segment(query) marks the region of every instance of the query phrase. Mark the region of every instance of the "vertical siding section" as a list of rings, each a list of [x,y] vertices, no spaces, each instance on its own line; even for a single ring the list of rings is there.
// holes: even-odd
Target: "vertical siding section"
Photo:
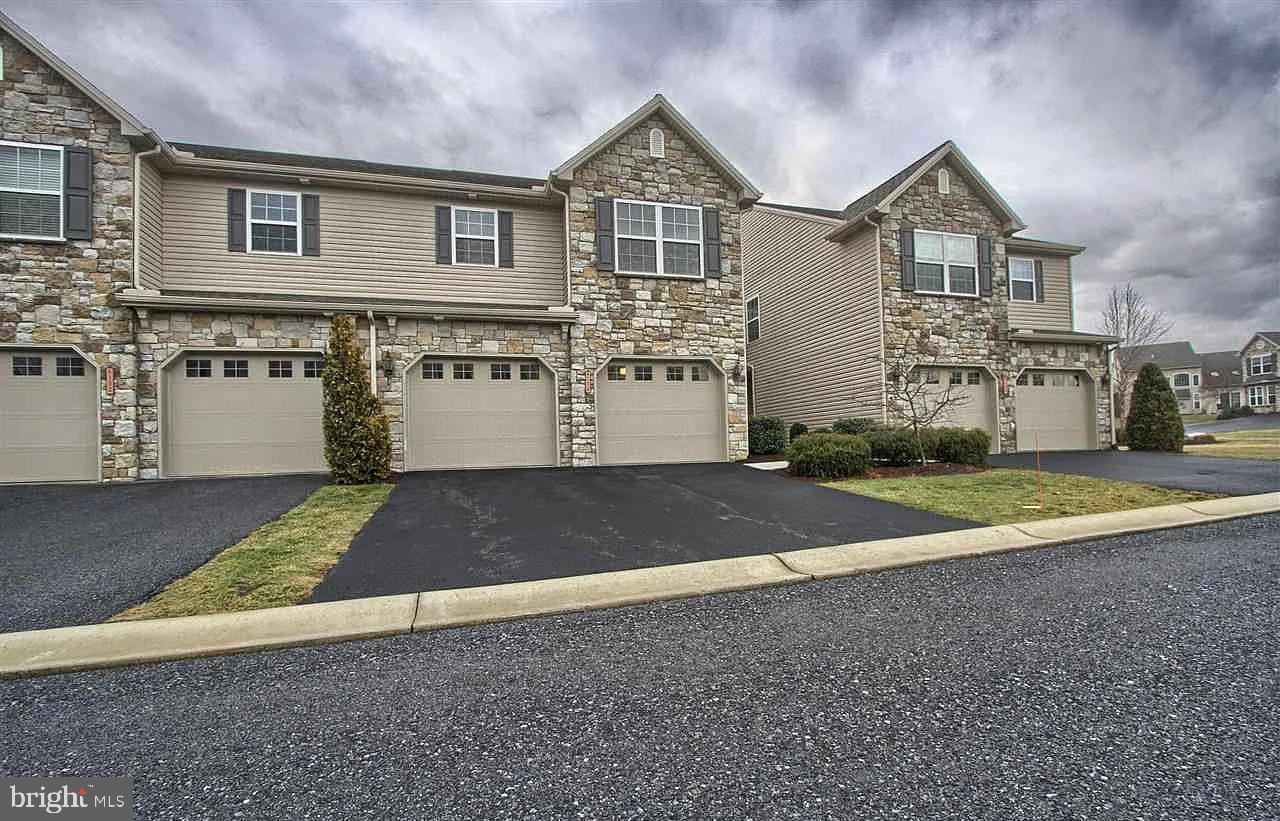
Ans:
[[[559,202],[549,202],[546,207],[475,200],[451,201],[422,195],[312,186],[304,190],[320,197],[320,256],[299,256],[228,252],[226,238],[226,188],[255,186],[251,183],[229,179],[171,176],[164,183],[164,283],[166,290],[225,291],[288,295],[337,296],[537,306],[563,305],[566,301],[563,212]],[[438,204],[514,211],[514,268],[436,264],[434,216]],[[261,189],[303,191],[265,183]]]
[[[1008,259],[1022,258],[1042,261],[1045,291],[1044,302],[1029,302],[1010,299],[1007,305],[1010,327],[1052,330],[1073,330],[1071,257],[1034,254],[1010,249],[1007,254]]]
[[[744,299],[760,296],[761,338],[748,343],[748,363],[752,370],[756,414],[777,416],[812,426],[827,425],[841,417],[860,416],[880,420],[882,412],[882,333],[879,303],[879,277],[875,230],[869,227],[841,244],[823,239],[836,223],[755,208],[743,214]]]
[[[140,162],[138,216],[141,248],[138,259],[140,285],[145,288],[160,290],[163,276],[164,210],[163,206],[164,190],[164,178],[155,167],[144,159]]]

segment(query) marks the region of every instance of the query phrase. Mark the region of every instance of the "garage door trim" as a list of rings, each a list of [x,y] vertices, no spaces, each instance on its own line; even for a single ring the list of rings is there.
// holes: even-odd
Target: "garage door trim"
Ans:
[[[1016,401],[1017,382],[1025,372],[1066,372],[1082,374],[1090,384],[1092,397],[1090,423],[1093,448],[1085,449],[1096,449],[1100,446],[1097,418],[1098,391],[1100,387],[1100,380],[1093,375],[1087,367],[1075,366],[1030,365],[1022,367],[1013,377],[1011,394]],[[1111,439],[1110,445],[1115,445],[1115,424],[1111,426]],[[1018,452],[1016,442],[1017,432],[1015,427],[1015,445],[1014,452]],[[1015,406],[1015,426],[1016,424],[1016,404]],[[1109,385],[1106,389],[1110,391]]]
[[[537,361],[551,373],[552,377],[555,444],[555,467],[559,467],[562,463],[560,374],[556,367],[542,355],[534,354],[510,354],[487,352],[450,352],[422,351],[415,355],[405,363],[401,375],[401,420],[405,427],[405,434],[402,438],[402,463],[407,471],[411,462],[410,457],[411,446],[408,434],[409,404],[409,391],[407,381],[420,361],[427,358],[438,359],[507,360],[516,361]]]
[[[95,359],[87,354],[78,345],[66,343],[0,343],[0,349],[10,350],[55,351],[72,351],[93,368],[97,388],[97,400],[95,404],[97,453],[96,464],[96,479],[91,481],[103,482],[102,463],[102,394],[103,390],[102,379],[102,367]]]
[[[327,348],[273,347],[252,348],[228,346],[187,346],[180,347],[162,361],[156,369],[156,409],[158,450],[157,455],[157,472],[160,477],[169,478],[164,464],[166,447],[165,429],[167,412],[165,389],[165,372],[184,356],[194,353],[223,354],[237,353],[247,356],[272,354],[302,356],[306,355],[327,357]]]
[[[730,435],[728,416],[728,397],[729,375],[715,359],[709,356],[689,355],[676,355],[668,356],[611,354],[604,358],[593,371],[593,409],[595,413],[595,435],[594,439],[596,462],[599,463],[600,445],[600,434],[598,393],[601,377],[611,362],[618,360],[633,362],[665,362],[704,363],[709,365],[720,374],[722,387],[721,404],[721,419],[723,427],[723,438],[724,450],[722,454],[725,461],[730,461],[729,445]]]

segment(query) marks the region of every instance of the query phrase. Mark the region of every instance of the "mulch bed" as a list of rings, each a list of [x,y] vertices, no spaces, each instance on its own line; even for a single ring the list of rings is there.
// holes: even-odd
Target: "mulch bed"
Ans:
[[[861,479],[884,479],[919,476],[923,477],[980,473],[991,469],[951,463],[932,463],[925,466],[905,466],[899,467],[881,466],[870,469],[865,476],[854,478]],[[776,472],[792,479],[817,484],[834,480],[795,476],[788,470]]]
[[[758,463],[767,462],[786,461],[786,457],[785,453],[777,453],[773,454],[755,454],[748,457],[745,461],[748,463]]]

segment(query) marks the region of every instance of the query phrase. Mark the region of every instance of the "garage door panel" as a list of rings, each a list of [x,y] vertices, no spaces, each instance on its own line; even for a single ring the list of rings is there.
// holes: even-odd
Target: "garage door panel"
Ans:
[[[726,457],[724,395],[723,382],[719,372],[705,363],[646,361],[610,363],[625,369],[611,377],[607,368],[597,380],[598,461],[601,465],[724,461]],[[635,365],[652,366],[653,381],[635,381]],[[680,368],[683,379],[671,382],[666,379],[667,365]],[[693,382],[691,364],[697,364],[707,379]]]
[[[921,371],[932,372],[938,380],[938,384],[926,384],[926,395],[939,400],[948,397],[957,401],[942,410],[934,425],[940,427],[955,427],[974,428],[985,431],[990,437],[990,453],[999,453],[1000,441],[997,426],[996,397],[995,383],[985,370],[970,368],[943,368],[918,368],[917,379]],[[959,384],[950,384],[953,373],[958,374]]]
[[[96,370],[72,350],[15,349],[0,352],[0,482],[62,481],[93,480],[98,478],[98,395]],[[79,374],[59,374],[58,359],[75,364]],[[25,366],[34,359],[38,361],[38,376]],[[15,357],[23,358],[16,366]]]
[[[1017,445],[1019,450],[1069,450],[1096,448],[1093,384],[1086,375],[1078,372],[1043,370],[1025,371],[1015,386],[1015,417],[1017,432]]]

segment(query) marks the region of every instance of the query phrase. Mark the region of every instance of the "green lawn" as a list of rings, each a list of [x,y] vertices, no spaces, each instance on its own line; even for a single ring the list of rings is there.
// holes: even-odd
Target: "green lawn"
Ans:
[[[1180,416],[1184,424],[1183,426],[1213,421],[1217,419],[1216,415],[1210,414],[1189,414]]]
[[[1204,456],[1212,456],[1251,459],[1280,460],[1280,428],[1258,430],[1247,430],[1213,434],[1217,441],[1213,444],[1197,445],[1187,445],[1184,449],[1186,453]]]
[[[907,505],[944,515],[991,524],[1003,524],[1161,505],[1208,498],[1212,495],[1074,475],[1042,473],[1044,499],[1042,508],[1026,508],[1038,504],[1036,473],[1030,470],[994,469],[983,472],[941,476],[851,480],[829,483],[828,487]]]
[[[169,584],[152,598],[113,617],[112,621],[135,620],[248,610],[302,603],[346,550],[357,533],[386,500],[393,486],[386,484],[356,486],[331,485],[320,488],[304,502],[217,555],[190,574]]]

